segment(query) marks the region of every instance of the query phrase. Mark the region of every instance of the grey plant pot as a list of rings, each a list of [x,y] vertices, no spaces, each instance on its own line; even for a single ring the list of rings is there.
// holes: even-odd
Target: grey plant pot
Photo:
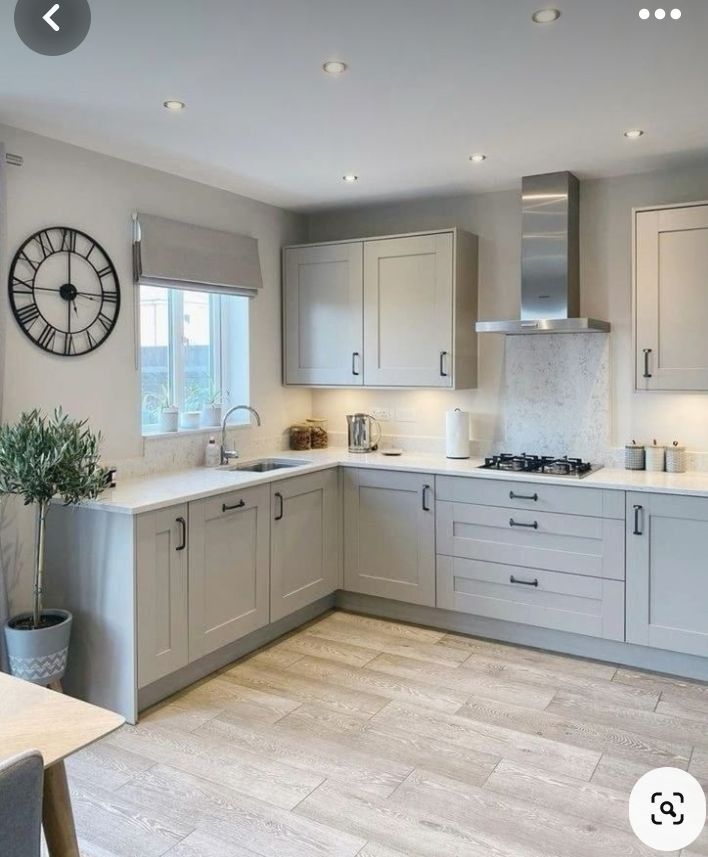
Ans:
[[[24,613],[13,617],[5,623],[4,630],[11,675],[37,684],[46,685],[62,678],[66,670],[72,619],[72,614],[63,610],[44,610],[42,615],[61,616],[63,621],[51,627],[35,630],[19,629],[13,626],[20,620],[30,617],[32,613]]]

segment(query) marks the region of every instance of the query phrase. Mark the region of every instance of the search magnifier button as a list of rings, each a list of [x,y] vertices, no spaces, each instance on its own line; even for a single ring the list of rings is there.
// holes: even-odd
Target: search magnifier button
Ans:
[[[675,818],[676,814],[674,807],[671,801],[663,801],[660,806],[660,810],[662,814],[671,816]]]

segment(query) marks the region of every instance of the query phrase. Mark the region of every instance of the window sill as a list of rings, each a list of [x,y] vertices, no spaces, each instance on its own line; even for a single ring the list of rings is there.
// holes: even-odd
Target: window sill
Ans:
[[[158,430],[152,431],[143,429],[142,434],[143,440],[159,440],[173,438],[178,438],[187,436],[210,435],[220,434],[221,430],[221,425],[207,427],[201,427],[193,429],[180,428],[179,430],[170,432],[161,432]],[[230,422],[227,427],[227,431],[236,428],[247,428],[251,426],[248,423]]]

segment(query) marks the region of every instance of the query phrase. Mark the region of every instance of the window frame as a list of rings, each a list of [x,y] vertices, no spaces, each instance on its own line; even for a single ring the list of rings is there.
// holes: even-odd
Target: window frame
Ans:
[[[167,324],[168,383],[170,403],[178,408],[181,416],[185,411],[184,317],[184,290],[174,287],[164,286],[167,298],[168,326]],[[227,406],[227,379],[231,353],[231,343],[229,319],[230,310],[221,294],[209,292],[209,370],[211,382],[215,390],[219,390],[224,398],[223,405]],[[138,298],[138,343],[141,401],[143,394],[141,323],[142,301],[144,286],[140,286]],[[143,423],[141,414],[141,432],[144,437],[161,433],[159,423],[147,424]],[[183,429],[180,424],[178,431],[191,431]],[[251,351],[246,344],[246,355]]]

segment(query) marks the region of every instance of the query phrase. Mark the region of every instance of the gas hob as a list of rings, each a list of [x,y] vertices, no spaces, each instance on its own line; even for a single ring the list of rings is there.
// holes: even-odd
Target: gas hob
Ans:
[[[479,469],[492,470],[512,474],[518,473],[525,474],[560,476],[574,478],[582,478],[600,469],[602,465],[594,465],[580,458],[531,455],[524,453],[518,455],[504,453],[484,458],[485,462]]]

